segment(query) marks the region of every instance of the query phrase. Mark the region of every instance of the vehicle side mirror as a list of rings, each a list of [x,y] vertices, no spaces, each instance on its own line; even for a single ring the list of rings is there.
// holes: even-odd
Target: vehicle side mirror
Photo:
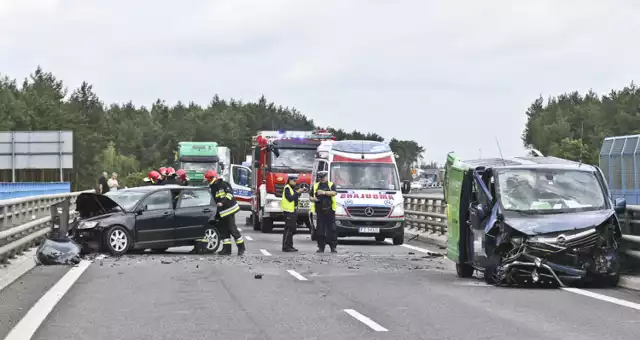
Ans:
[[[148,209],[148,206],[147,205],[143,205],[143,206],[139,208],[136,210],[136,214],[139,215],[141,214]]]
[[[614,202],[614,209],[617,215],[618,214],[624,214],[626,211],[627,202],[626,204],[626,198],[616,198]]]
[[[411,190],[411,186],[410,181],[406,180],[404,180],[401,189],[402,194],[409,194]]]

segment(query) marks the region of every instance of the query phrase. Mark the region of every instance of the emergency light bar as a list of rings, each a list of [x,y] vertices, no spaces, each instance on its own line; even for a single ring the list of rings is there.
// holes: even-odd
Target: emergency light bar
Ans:
[[[325,130],[319,130],[315,131],[260,131],[258,135],[253,139],[260,144],[260,141],[265,139],[269,140],[286,139],[334,139],[335,137],[330,133]]]

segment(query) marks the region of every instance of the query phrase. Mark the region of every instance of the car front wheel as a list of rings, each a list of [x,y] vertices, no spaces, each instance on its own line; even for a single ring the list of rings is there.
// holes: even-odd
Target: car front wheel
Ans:
[[[121,256],[125,254],[131,246],[132,244],[131,238],[125,228],[121,226],[111,226],[104,235],[104,242],[107,249],[111,255],[116,256]]]
[[[217,251],[220,246],[220,236],[219,231],[215,228],[210,227],[205,229],[204,236],[202,240],[202,245],[200,248],[197,244],[195,248],[197,253],[213,253]]]

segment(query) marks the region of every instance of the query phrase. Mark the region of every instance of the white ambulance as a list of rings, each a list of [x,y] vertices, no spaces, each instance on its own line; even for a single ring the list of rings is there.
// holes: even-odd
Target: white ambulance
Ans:
[[[317,175],[318,171],[329,171],[329,180],[335,184],[337,192],[336,224],[338,237],[363,236],[375,237],[376,241],[381,242],[388,238],[392,238],[394,244],[399,245],[404,243],[404,212],[403,187],[399,177],[394,154],[388,144],[382,142],[346,140],[348,141],[325,141],[318,147],[312,176],[313,184],[318,180]],[[311,213],[311,219],[313,227],[317,226],[317,217]]]

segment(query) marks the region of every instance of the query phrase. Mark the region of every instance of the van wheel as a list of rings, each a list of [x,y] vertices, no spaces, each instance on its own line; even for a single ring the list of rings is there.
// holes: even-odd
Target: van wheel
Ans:
[[[262,233],[270,233],[273,229],[273,220],[270,218],[263,218],[262,223]]]
[[[473,276],[475,269],[471,265],[464,263],[458,263],[457,265],[456,263],[456,268],[457,276],[460,278],[469,278]]]
[[[104,243],[107,249],[112,256],[121,256],[125,254],[132,245],[131,239],[127,231],[124,227],[116,225],[109,228],[105,234],[104,232]]]
[[[402,245],[404,242],[404,235],[400,235],[393,238],[393,244],[396,245]]]

